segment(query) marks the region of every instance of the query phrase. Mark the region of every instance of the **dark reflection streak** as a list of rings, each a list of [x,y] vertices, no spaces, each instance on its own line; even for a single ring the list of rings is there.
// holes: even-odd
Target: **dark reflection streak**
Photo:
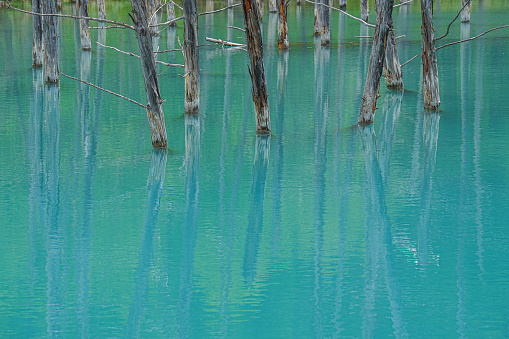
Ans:
[[[40,283],[40,272],[38,272],[39,263],[38,253],[42,253],[40,248],[43,243],[42,235],[44,223],[44,194],[45,190],[43,160],[43,126],[44,100],[44,84],[42,68],[33,68],[32,97],[30,109],[28,141],[28,153],[30,173],[30,191],[29,195],[30,213],[29,229],[30,239],[30,266],[32,295]]]
[[[142,232],[141,246],[140,250],[138,267],[136,275],[134,294],[133,301],[130,308],[126,329],[126,337],[131,338],[136,337],[140,337],[140,328],[148,297],[149,287],[149,275],[152,264],[155,237],[158,221],[162,191],[164,182],[167,158],[167,151],[160,149],[153,149],[151,156],[151,160],[147,182],[147,200],[145,212],[145,220]]]
[[[278,91],[276,105],[276,111],[273,128],[276,134],[274,152],[274,180],[272,193],[273,201],[272,237],[272,251],[274,255],[278,255],[278,250],[280,239],[280,228],[282,220],[281,214],[283,175],[284,153],[284,120],[285,100],[287,83],[289,51],[283,51],[279,53],[277,68],[278,82]]]
[[[270,136],[256,135],[255,156],[253,168],[253,178],[250,196],[251,200],[251,204],[248,217],[247,233],[245,247],[245,252],[243,270],[244,279],[248,288],[250,288],[254,282],[257,271],[257,264],[258,252],[263,226],[263,214],[265,194],[265,189],[267,178],[270,148]]]
[[[61,226],[59,222],[60,206],[60,171],[59,134],[60,130],[59,121],[59,87],[54,85],[46,85],[44,90],[45,114],[44,118],[45,122],[43,168],[44,169],[46,192],[45,201],[45,224],[47,231],[47,255],[46,270],[48,279],[47,284],[47,313],[46,317],[48,337],[59,336],[63,332],[62,315],[65,309],[63,297],[63,292],[65,288],[62,279],[64,273],[62,267],[63,236]]]
[[[465,264],[465,252],[464,248],[465,244],[467,220],[470,207],[468,203],[469,199],[468,194],[470,165],[469,167],[470,153],[470,123],[471,119],[468,115],[468,88],[470,69],[470,45],[460,46],[460,65],[461,97],[462,136],[461,157],[460,206],[458,226],[458,259],[456,269],[458,277],[457,281],[458,293],[458,306],[456,318],[458,328],[457,331],[460,337],[465,337],[466,323],[465,317],[466,307]],[[461,23],[461,29],[460,34],[462,40],[470,36],[470,24]]]
[[[191,336],[190,312],[193,290],[194,254],[197,236],[199,204],[199,190],[200,168],[201,146],[201,120],[200,115],[194,114],[185,114],[185,188],[186,192],[185,203],[185,213],[183,235],[183,242],[182,264],[180,276],[179,297],[177,308],[177,320],[176,318],[177,332],[176,334],[179,338]]]
[[[328,113],[329,71],[330,49],[327,47],[322,48],[319,42],[315,44],[314,62],[315,62],[315,97],[314,122],[315,140],[314,146],[315,164],[315,220],[314,226],[315,232],[315,256],[314,261],[315,285],[314,289],[315,307],[315,317],[314,321],[315,333],[317,337],[323,337],[323,328],[324,322],[322,293],[322,263],[324,215],[325,209],[325,174],[327,158],[326,153],[327,127]]]

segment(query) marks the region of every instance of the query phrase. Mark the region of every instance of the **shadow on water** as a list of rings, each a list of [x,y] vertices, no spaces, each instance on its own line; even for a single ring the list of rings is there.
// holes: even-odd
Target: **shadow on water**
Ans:
[[[248,216],[247,231],[243,269],[243,273],[246,285],[249,289],[254,282],[257,271],[257,267],[258,250],[260,242],[263,225],[263,211],[265,196],[265,191],[269,161],[270,147],[271,136],[261,135],[256,136],[254,163],[253,168],[253,177],[250,195],[251,202]]]

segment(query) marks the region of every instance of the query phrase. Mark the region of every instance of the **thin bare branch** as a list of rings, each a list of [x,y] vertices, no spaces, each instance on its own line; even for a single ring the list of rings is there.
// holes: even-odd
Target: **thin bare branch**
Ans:
[[[156,51],[153,53],[165,53],[170,52],[181,51],[181,49],[171,49],[169,50]]]
[[[241,27],[231,26],[227,26],[227,28],[235,29],[245,32],[245,29],[239,28]]]
[[[409,60],[402,64],[401,63],[401,67],[402,67],[409,63],[422,54],[423,53],[420,53],[416,55]]]
[[[171,2],[181,10],[183,11],[183,8],[178,4],[174,1],[170,0],[170,2]]]
[[[62,75],[68,78],[81,82],[98,89],[114,95],[131,102],[136,104],[146,109],[148,107],[136,101],[121,95],[105,89],[93,84],[83,80],[67,75],[61,72],[58,72]]]
[[[206,12],[200,13],[197,15],[199,16],[211,14],[223,11],[227,9],[228,9],[242,5],[241,3],[237,3],[220,9]]]
[[[436,50],[438,50],[442,48],[456,44],[457,44],[470,41],[480,37],[492,31],[500,29],[509,27],[509,25],[504,25],[502,26],[496,27],[486,31],[476,36],[458,41],[446,44],[442,46],[436,48]]]
[[[393,8],[394,8],[405,5],[412,2],[413,1],[415,0],[407,0],[409,1],[405,1],[399,4],[394,5]]]
[[[347,16],[359,21],[369,27],[375,28],[376,26],[369,23],[346,12],[342,10],[329,5],[325,5],[321,3],[319,3],[309,0],[304,0],[309,3],[316,4],[327,7],[334,10],[339,11],[339,12],[344,14]]]
[[[449,34],[449,30],[451,26],[459,16],[463,10],[471,1],[472,0],[470,0],[465,3],[465,4],[460,10],[455,17],[449,24],[447,28],[446,33],[441,36],[434,39],[434,41],[435,41],[439,40],[443,38]]]
[[[49,16],[60,17],[78,19],[83,19],[95,21],[100,22],[110,23],[116,25],[121,26],[125,28],[133,29],[134,31],[134,26],[129,25],[121,22],[111,20],[95,18],[91,17],[85,17],[69,15],[59,14],[49,14],[37,13],[20,9],[12,6],[10,2],[6,2],[7,4],[7,8],[10,8],[14,10],[28,14],[42,16]]]
[[[107,26],[101,27],[100,26],[94,27],[91,26],[88,28],[93,29],[104,29],[117,28],[124,29],[128,28],[128,27],[116,25],[109,25],[111,26]]]
[[[111,46],[107,46],[97,42],[97,44],[105,48],[113,49],[114,50],[121,53],[131,56],[135,57],[140,58],[140,56],[130,52],[123,51],[117,48]],[[166,63],[162,61],[156,61],[158,60],[154,61],[159,64],[170,67],[180,67],[184,68],[184,65],[180,64],[174,64]]]
[[[208,37],[205,37],[205,40],[208,41],[213,42],[217,44],[221,44],[224,46],[229,46],[242,47],[246,47],[246,45],[244,44],[236,43],[220,39],[216,39]]]

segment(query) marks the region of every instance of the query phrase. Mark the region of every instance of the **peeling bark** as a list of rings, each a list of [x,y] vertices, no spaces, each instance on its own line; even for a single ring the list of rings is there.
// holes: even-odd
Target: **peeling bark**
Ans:
[[[155,14],[157,7],[157,6],[154,0],[144,0],[146,3],[147,9],[148,9],[146,14],[147,16],[147,22],[149,26],[150,33],[152,36],[156,36],[160,34],[156,26],[158,22],[157,21],[157,15]]]
[[[322,7],[321,4],[321,0],[316,0],[314,6],[314,35],[316,36],[320,35],[321,21],[320,23],[321,17],[321,11]]]
[[[58,46],[58,42],[57,23],[58,25],[57,17],[53,16],[44,16],[43,21],[44,54],[44,72],[45,82],[50,83],[55,83],[59,82]],[[56,0],[45,0],[42,4],[43,13],[50,14],[56,14]]]
[[[140,57],[144,78],[147,103],[146,112],[150,128],[152,145],[156,148],[161,147],[167,147],[167,140],[164,116],[162,106],[162,101],[158,81],[154,55],[152,41],[147,22],[147,6],[144,0],[131,0],[133,17],[132,18],[134,22],[136,35],[140,51]]]
[[[276,3],[276,0],[269,0],[269,12],[274,13],[278,12],[278,7]],[[278,1],[279,3],[279,0]]]
[[[263,51],[262,38],[260,26],[258,7],[254,1],[257,0],[242,0],[247,42],[248,53],[250,58],[250,66],[249,71],[252,83],[252,95],[255,107],[256,115],[256,133],[271,133],[267,85],[265,75],[263,56]]]
[[[200,68],[198,42],[198,20],[196,4],[196,0],[183,0],[184,24],[184,51],[185,79],[185,113],[199,113],[200,89]]]
[[[105,1],[106,0],[97,0],[98,16],[99,19],[106,19]]]
[[[89,24],[89,20],[87,19],[80,19],[80,29],[81,45],[83,50],[90,50],[91,48],[91,42]],[[88,6],[88,0],[78,0],[79,15],[82,17],[89,17]]]
[[[321,8],[320,13],[321,17],[320,22],[321,25],[320,30],[321,44],[324,45],[329,45],[330,43],[330,29],[329,25],[330,11],[329,4],[329,0],[321,0],[322,5]]]
[[[378,94],[385,56],[385,50],[392,20],[392,12],[394,0],[380,0],[376,2],[377,18],[376,27],[375,29],[367,76],[363,95],[358,122],[360,124],[373,124]]]
[[[470,16],[472,5],[472,1],[470,0],[462,0],[462,7],[464,7],[461,14],[461,22],[465,23],[470,22]]]
[[[422,53],[423,75],[423,94],[424,108],[427,109],[437,110],[440,104],[439,87],[437,60],[435,52],[434,31],[432,18],[433,8],[433,0],[421,0],[421,4],[422,24],[421,28],[422,40]]]
[[[170,21],[175,19],[176,18],[174,4],[172,1],[169,1],[167,5],[167,21]],[[171,26],[176,26],[176,22],[172,22],[168,25]]]
[[[396,46],[396,41],[392,23],[391,19],[390,26],[385,53],[384,65],[383,74],[385,79],[386,85],[388,89],[397,89],[401,90],[404,88],[401,67]]]
[[[32,61],[32,67],[43,67],[43,38],[42,21],[42,17],[38,15],[32,15],[33,23],[33,38]],[[32,12],[37,13],[42,13],[42,0],[32,0]]]
[[[285,0],[278,0],[278,10],[279,8],[278,15],[278,45],[279,49],[288,49],[289,47],[288,33],[287,18],[287,4],[285,4]]]
[[[368,21],[369,15],[369,4],[368,0],[362,0],[360,1],[361,13],[361,19],[366,22]]]

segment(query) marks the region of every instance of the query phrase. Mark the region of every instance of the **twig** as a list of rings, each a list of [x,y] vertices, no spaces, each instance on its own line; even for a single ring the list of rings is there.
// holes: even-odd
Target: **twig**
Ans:
[[[134,26],[129,25],[124,23],[111,20],[95,18],[91,17],[85,17],[69,15],[59,14],[49,14],[37,13],[16,8],[11,5],[10,2],[7,2],[7,8],[10,8],[24,13],[41,16],[49,16],[69,18],[78,19],[83,19],[101,22],[109,23],[117,25],[122,26],[125,28],[129,28],[134,30]]]
[[[161,23],[155,24],[156,25],[151,25],[151,27],[157,27],[166,25],[167,26],[180,20],[183,20],[184,18],[184,16],[181,16],[174,19]],[[165,29],[166,27],[161,30],[161,31]]]
[[[237,43],[226,41],[221,39],[217,39],[206,37],[205,36],[205,40],[208,41],[213,42],[217,44],[221,44],[224,46],[229,46],[242,47],[246,47],[246,45],[244,44]]]
[[[407,0],[409,1],[405,1],[399,4],[394,5],[393,8],[394,8],[405,5],[412,2],[414,0]]]
[[[147,106],[140,103],[136,101],[121,95],[105,89],[98,86],[90,83],[86,81],[67,75],[61,72],[58,73],[68,78],[81,82],[98,89],[114,95],[129,101],[138,105],[146,109],[147,109]]]
[[[454,42],[446,44],[436,48],[436,50],[438,50],[444,47],[450,46],[456,44],[473,40],[482,36],[492,31],[503,28],[509,27],[509,25],[504,25],[502,26],[496,27],[486,31],[474,37],[469,38]]]
[[[455,21],[459,16],[465,7],[469,4],[471,0],[470,0],[465,3],[465,4],[457,14],[454,19],[450,22],[447,28],[446,33],[439,37],[434,39],[434,41],[440,40],[441,39],[449,34],[449,31],[450,27]]]
[[[227,26],[227,28],[229,28],[236,29],[241,31],[246,32],[245,29],[239,28],[241,27],[231,26]]]
[[[423,53],[420,53],[416,55],[409,60],[404,63],[399,66],[402,67],[409,63],[422,54]]]
[[[197,15],[199,16],[211,14],[223,11],[230,8],[236,7],[242,5],[241,3],[237,3],[220,9],[206,12],[200,13]]]
[[[177,36],[177,40],[181,49],[182,55],[184,58],[185,60],[184,50],[179,37],[177,34],[176,38]]]
[[[403,35],[395,37],[395,40],[397,40],[401,38],[406,37],[406,35]]]
[[[340,12],[358,21],[359,21],[369,27],[375,28],[377,26],[367,23],[367,22],[348,13],[340,9],[336,8],[332,6],[319,3],[309,0],[304,0],[309,3],[321,5],[329,8]]]
[[[181,10],[183,11],[183,8],[174,1],[172,0],[169,1],[171,2]]]
[[[117,48],[111,46],[107,46],[97,42],[97,44],[103,47],[115,50],[115,51],[128,55],[135,57],[140,58],[140,56],[130,52],[123,51]],[[171,64],[156,60],[155,63],[161,64],[170,67],[180,67],[184,68],[184,65],[178,64]]]
[[[181,49],[171,49],[169,50],[156,51],[153,53],[163,53],[170,52],[181,51]]]
[[[91,26],[88,28],[93,29],[103,29],[118,28],[125,29],[128,27],[116,25],[110,25],[112,26],[107,26],[101,27],[99,26],[95,27]]]
[[[183,78],[184,78],[191,73],[190,72],[189,70],[188,72],[183,75],[179,74],[176,74],[179,76]]]

